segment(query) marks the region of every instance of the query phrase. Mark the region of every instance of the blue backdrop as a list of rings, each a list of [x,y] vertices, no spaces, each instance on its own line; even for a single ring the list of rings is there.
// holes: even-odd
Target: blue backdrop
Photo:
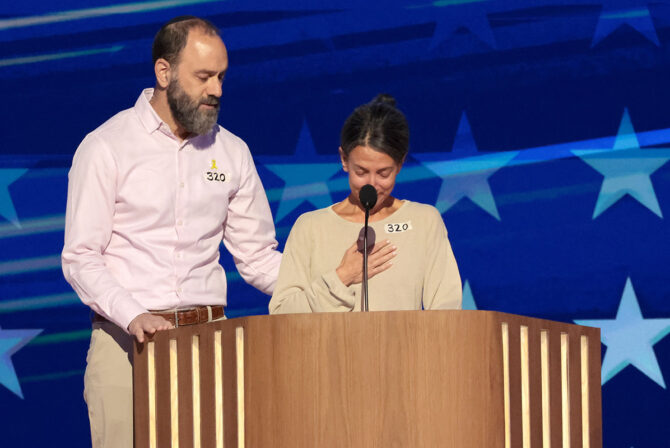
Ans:
[[[314,2],[179,0],[121,3],[111,0],[7,1],[0,8],[0,127],[0,446],[83,446],[90,445],[82,379],[90,329],[88,312],[62,277],[60,266],[68,169],[75,149],[84,135],[118,111],[132,106],[141,89],[152,85],[150,42],[161,24],[177,14],[204,15],[220,27],[229,50],[230,69],[225,82],[220,123],[249,143],[269,196],[281,245],[299,214],[343,199],[349,191],[337,157],[340,126],[352,109],[382,91],[393,94],[411,122],[411,153],[395,188],[398,197],[434,204],[443,214],[463,279],[465,307],[502,311],[602,327],[604,440],[606,448],[656,448],[670,445],[670,399],[665,378],[670,371],[670,285],[668,281],[670,257],[670,109],[670,4],[666,1],[626,0],[440,0],[358,5],[344,1]],[[268,298],[241,282],[225,249],[221,258],[230,275],[229,317],[267,312]]]

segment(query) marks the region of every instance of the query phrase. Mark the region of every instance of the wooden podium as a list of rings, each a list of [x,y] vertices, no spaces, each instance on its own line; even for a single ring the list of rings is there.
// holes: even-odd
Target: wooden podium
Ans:
[[[157,333],[151,342],[136,346],[134,357],[135,447],[230,448],[422,447],[457,448],[577,448],[602,448],[600,373],[601,350],[599,329],[488,311],[397,311],[391,312],[305,314],[245,317]]]

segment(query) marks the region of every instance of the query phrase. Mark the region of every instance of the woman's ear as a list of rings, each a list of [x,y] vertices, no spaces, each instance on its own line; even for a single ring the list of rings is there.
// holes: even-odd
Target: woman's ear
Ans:
[[[339,152],[341,160],[343,170],[346,172],[348,172],[347,156],[341,146],[339,148]]]

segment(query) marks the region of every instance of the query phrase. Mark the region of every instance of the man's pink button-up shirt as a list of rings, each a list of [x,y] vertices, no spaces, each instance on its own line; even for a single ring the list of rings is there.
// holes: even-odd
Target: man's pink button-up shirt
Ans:
[[[65,236],[62,264],[64,275],[84,303],[125,330],[134,317],[149,310],[160,310],[199,305],[226,304],[227,283],[224,271],[219,262],[219,246],[222,241],[234,258],[238,271],[247,282],[269,295],[276,281],[281,255],[276,249],[275,231],[269,204],[248,148],[243,141],[218,125],[207,135],[195,137],[179,142],[149,103],[153,90],[145,89],[133,108],[120,112],[87,136],[76,151],[69,175]]]

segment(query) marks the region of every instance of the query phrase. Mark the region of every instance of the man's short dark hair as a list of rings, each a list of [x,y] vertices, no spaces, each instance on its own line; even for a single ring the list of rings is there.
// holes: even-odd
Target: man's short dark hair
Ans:
[[[180,16],[174,18],[162,26],[156,35],[153,42],[152,49],[152,57],[154,65],[158,59],[164,59],[172,65],[176,65],[178,63],[181,50],[186,46],[188,35],[191,29],[198,29],[209,35],[220,35],[218,28],[208,20],[192,16]]]

